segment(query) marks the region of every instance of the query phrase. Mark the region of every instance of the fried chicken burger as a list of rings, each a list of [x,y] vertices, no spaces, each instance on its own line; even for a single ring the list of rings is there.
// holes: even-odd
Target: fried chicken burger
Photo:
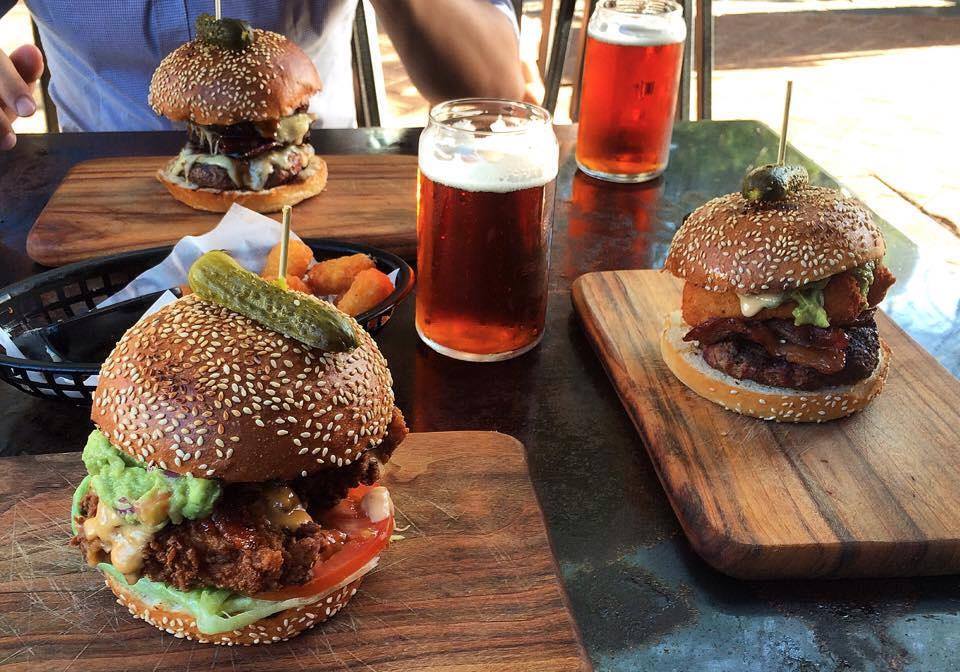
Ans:
[[[760,418],[786,422],[820,422],[846,416],[862,409],[881,391],[888,369],[890,350],[878,334],[873,312],[895,279],[883,263],[884,238],[864,206],[832,189],[808,185],[806,171],[799,167],[765,166],[748,175],[743,191],[713,199],[692,213],[676,232],[664,268],[684,281],[681,310],[671,316],[660,340],[664,362],[681,381],[698,394],[735,412]]]
[[[75,493],[73,507],[74,543],[105,576],[107,585],[132,614],[174,635],[217,644],[258,644],[285,640],[338,612],[356,591],[363,577],[375,567],[393,532],[393,508],[387,489],[377,484],[382,466],[407,433],[401,413],[395,408],[390,371],[375,343],[352,318],[342,315],[356,335],[358,347],[342,352],[323,352],[193,293],[142,320],[123,336],[103,366],[91,413],[95,426],[82,455],[88,474]],[[319,301],[306,295],[291,293],[299,301]]]
[[[327,167],[309,142],[309,128],[314,118],[309,111],[309,99],[322,88],[316,67],[299,47],[280,34],[252,28],[247,23],[233,19],[217,19],[205,14],[197,20],[196,38],[166,55],[152,77],[148,103],[159,114],[178,122],[187,122],[188,142],[178,156],[157,173],[157,177],[175,198],[196,209],[225,212],[234,201],[259,212],[274,212],[320,193],[326,185]]]

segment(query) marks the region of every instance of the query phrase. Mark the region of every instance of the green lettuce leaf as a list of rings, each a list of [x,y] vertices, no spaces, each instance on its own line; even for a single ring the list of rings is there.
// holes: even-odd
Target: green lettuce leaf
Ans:
[[[205,634],[215,634],[237,630],[286,609],[305,606],[321,601],[328,593],[279,601],[264,600],[241,595],[222,589],[204,588],[182,591],[165,584],[142,577],[134,584],[127,587],[149,606],[163,605],[165,610],[186,612],[195,619],[198,631]],[[97,568],[125,585],[127,579],[109,563],[100,563]]]

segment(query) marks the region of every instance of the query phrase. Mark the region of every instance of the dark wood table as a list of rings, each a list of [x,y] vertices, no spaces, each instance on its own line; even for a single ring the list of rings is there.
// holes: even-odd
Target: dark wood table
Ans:
[[[960,583],[956,578],[762,583],[737,581],[717,573],[694,555],[682,534],[639,439],[581,329],[570,303],[571,280],[588,271],[659,267],[682,216],[707,199],[737,187],[746,167],[772,160],[777,138],[756,122],[703,122],[678,126],[669,170],[662,179],[640,186],[605,184],[575,171],[571,128],[559,129],[565,152],[558,183],[547,333],[541,346],[519,359],[499,364],[466,364],[439,356],[419,342],[413,327],[414,301],[408,299],[378,339],[394,374],[398,400],[414,431],[485,429],[511,433],[527,446],[529,464],[573,611],[593,663],[601,670],[954,670],[960,641]],[[0,285],[41,270],[24,255],[27,230],[64,174],[75,162],[96,157],[176,153],[184,137],[169,133],[22,136],[14,152],[0,156]],[[960,373],[960,273],[922,252],[896,230],[887,225],[888,262],[900,279],[883,306],[893,318],[955,374]],[[0,391],[0,455],[80,450],[91,426],[85,410],[30,397],[4,385]],[[316,131],[312,139],[320,153],[415,153],[419,130],[370,130]],[[832,178],[798,155],[808,166],[814,181],[832,185]]]

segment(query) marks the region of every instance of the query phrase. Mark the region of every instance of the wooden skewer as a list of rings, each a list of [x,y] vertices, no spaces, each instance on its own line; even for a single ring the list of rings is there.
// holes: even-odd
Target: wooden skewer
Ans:
[[[284,205],[282,209],[282,224],[283,228],[281,240],[280,257],[278,271],[278,282],[283,289],[287,289],[286,276],[288,261],[289,240],[291,228],[291,223],[292,209],[290,205]]]
[[[215,17],[217,20],[221,19],[221,0],[215,0]]]
[[[793,80],[788,80],[786,86],[785,100],[778,155],[778,165],[783,165],[785,161],[787,142],[787,138],[788,124],[793,84]]]

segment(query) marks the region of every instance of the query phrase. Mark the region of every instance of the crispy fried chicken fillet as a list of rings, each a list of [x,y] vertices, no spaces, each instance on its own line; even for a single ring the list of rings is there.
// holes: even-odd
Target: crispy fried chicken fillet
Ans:
[[[833,276],[824,290],[824,306],[831,326],[843,326],[855,323],[863,311],[880,303],[891,285],[895,282],[895,277],[885,266],[879,265],[874,272],[874,280],[865,299],[853,274],[848,271]],[[713,318],[733,318],[752,321],[761,321],[771,319],[792,319],[792,313],[797,304],[793,301],[787,301],[775,308],[761,310],[755,315],[747,317],[742,314],[738,295],[732,291],[721,292],[709,291],[687,281],[683,288],[682,311],[684,321],[691,325],[699,325]]]

